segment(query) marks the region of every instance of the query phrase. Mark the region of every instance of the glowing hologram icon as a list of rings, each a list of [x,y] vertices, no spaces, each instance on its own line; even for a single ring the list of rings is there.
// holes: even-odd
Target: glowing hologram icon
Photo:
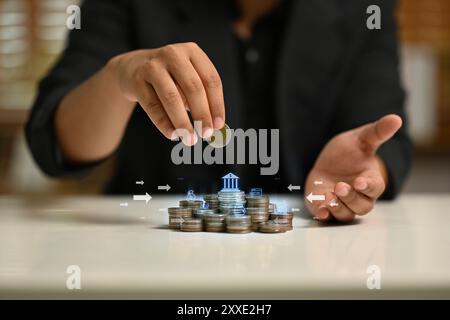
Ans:
[[[186,200],[191,201],[192,201],[196,200],[196,196],[193,190],[188,190],[186,197]]]
[[[262,188],[251,188],[250,192],[249,193],[250,196],[262,196],[263,193]]]
[[[222,177],[223,185],[223,189],[221,190],[239,190],[239,177],[231,173],[228,173],[228,174]]]
[[[281,201],[276,204],[275,212],[278,214],[287,214],[288,210],[288,206],[286,201]]]

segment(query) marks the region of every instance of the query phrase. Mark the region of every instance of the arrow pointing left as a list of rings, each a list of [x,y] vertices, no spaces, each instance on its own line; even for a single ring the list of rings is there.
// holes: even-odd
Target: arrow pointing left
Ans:
[[[288,188],[291,193],[292,191],[293,190],[299,190],[302,188],[299,186],[290,184],[287,188]]]
[[[312,192],[306,197],[309,202],[312,203],[314,202],[312,201],[324,201],[325,199],[325,195],[319,194],[313,194]]]
[[[144,195],[133,195],[133,200],[141,201],[145,201],[147,205],[147,203],[153,198],[147,193]]]

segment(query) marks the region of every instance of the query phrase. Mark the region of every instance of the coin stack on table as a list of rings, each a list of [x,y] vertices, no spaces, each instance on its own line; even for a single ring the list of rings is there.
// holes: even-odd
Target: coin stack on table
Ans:
[[[251,194],[246,197],[247,203],[246,213],[251,217],[252,225],[252,231],[258,231],[260,224],[266,222],[269,218],[269,214],[268,210],[269,204],[269,197],[266,195],[253,195]]]
[[[203,224],[202,219],[194,218],[188,218],[183,220],[182,219],[180,230],[186,232],[199,232],[203,231]]]
[[[205,231],[210,232],[225,232],[226,230],[226,222],[225,220],[227,216],[227,214],[221,213],[206,213],[208,214],[204,214],[204,223]]]
[[[230,233],[236,233],[241,234],[248,233],[252,232],[252,223],[251,218],[249,215],[243,214],[239,214],[235,215],[228,215],[226,218],[226,222],[227,232]]]
[[[258,231],[264,233],[282,233],[287,231],[286,227],[284,225],[277,223],[273,220],[268,220],[270,221],[265,222],[259,226],[259,227]]]
[[[227,189],[226,190],[222,190],[218,192],[219,208],[221,213],[225,213],[230,215],[237,214],[243,214],[245,211],[245,202],[246,204],[245,195],[244,191]]]
[[[196,218],[201,219],[203,227],[204,227],[204,215],[207,214],[213,214],[218,213],[218,209],[200,208],[196,209],[193,209],[193,217]]]
[[[247,196],[244,191],[239,190],[237,181],[238,177],[230,173],[223,177],[224,181],[224,188],[216,194],[207,194],[203,196],[203,200],[197,200],[193,190],[189,190],[185,200],[179,200],[180,207],[169,208],[169,228],[188,232],[199,231],[215,232],[246,233],[257,231],[264,233],[281,233],[289,230],[293,230],[293,213],[288,211],[286,203],[281,203],[279,209],[275,203],[271,203],[268,195],[263,194],[261,188],[252,188]]]
[[[196,209],[201,207],[203,203],[203,201],[201,200],[180,200],[179,202],[179,206],[183,208],[189,208]]]
[[[261,224],[269,220],[269,215],[267,209],[268,208],[258,207],[247,207],[246,210],[247,215],[251,217],[252,229],[254,231],[258,231]]]
[[[184,208],[178,207],[170,207],[169,209],[168,207],[169,219],[169,228],[171,229],[175,229],[179,230],[181,226],[183,220],[187,219],[192,218],[192,208],[188,208],[188,207]]]
[[[206,204],[207,204],[207,208],[210,209],[218,209],[219,207],[219,202],[218,195],[216,194],[207,194],[206,196],[205,194],[203,198]]]
[[[283,212],[281,213],[272,213],[270,216],[271,220],[278,224],[280,224],[287,230],[285,231],[293,230],[292,222],[293,218],[293,213],[291,212]]]
[[[247,207],[260,207],[268,209],[269,205],[269,199],[267,195],[248,195],[247,197],[246,195]]]

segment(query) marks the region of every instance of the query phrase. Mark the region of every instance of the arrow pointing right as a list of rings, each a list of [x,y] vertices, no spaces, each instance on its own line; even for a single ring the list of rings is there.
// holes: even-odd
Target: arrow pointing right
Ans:
[[[287,188],[292,192],[292,190],[300,190],[301,188],[302,187],[290,184]]]
[[[312,203],[314,202],[312,201],[321,201],[325,200],[325,195],[314,195],[312,192],[306,197],[309,202]]]
[[[144,181],[140,180],[142,181],[136,181],[135,183],[138,185],[144,185]]]
[[[168,191],[172,188],[167,184],[164,186],[158,186],[158,190],[163,190]]]
[[[152,198],[147,192],[145,195],[133,195],[133,200],[140,201],[145,201],[147,205],[148,203]]]

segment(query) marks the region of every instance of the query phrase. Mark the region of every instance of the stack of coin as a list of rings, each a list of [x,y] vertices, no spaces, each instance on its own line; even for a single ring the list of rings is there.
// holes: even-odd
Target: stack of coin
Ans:
[[[245,192],[243,191],[231,189],[224,189],[218,192],[219,207],[221,212],[232,215],[235,214],[241,214],[245,212],[245,202],[246,204],[245,196]]]
[[[281,224],[287,230],[292,230],[293,228],[292,223],[293,217],[293,213],[291,212],[286,212],[284,213],[272,213],[270,216],[271,220],[278,224]]]
[[[185,208],[185,207],[194,209],[199,208],[202,206],[203,202],[202,200],[180,200],[179,202],[179,206],[183,208]]]
[[[259,230],[259,232],[266,233],[281,233],[286,232],[286,227],[281,224],[277,223],[274,221],[272,220],[270,220],[260,225]]]
[[[181,224],[180,230],[186,232],[199,232],[203,231],[203,224],[201,219],[193,218],[187,218],[182,221]]]
[[[209,209],[218,209],[219,207],[219,202],[218,195],[216,194],[207,194],[206,196],[205,194],[203,198]]]
[[[225,219],[227,215],[222,213],[207,213],[202,217],[204,217],[204,221],[205,231],[210,232],[225,232],[226,230],[226,223]]]
[[[192,217],[192,209],[190,208],[170,207],[172,208],[168,208],[169,220],[169,228],[174,229],[180,229],[181,224],[184,219],[187,219]]]
[[[261,224],[269,220],[269,215],[267,207],[248,207],[247,209],[246,207],[246,212],[251,218],[252,226],[252,230],[254,231],[258,231],[260,224]]]
[[[258,196],[252,195],[247,195],[246,197],[247,203],[247,207],[261,207],[268,208],[269,204],[269,197],[266,195],[256,195]]]
[[[227,232],[230,233],[237,233],[241,234],[245,233],[249,233],[252,231],[251,226],[252,228],[251,217],[249,216],[244,214],[241,214],[237,215],[228,215],[226,218],[226,222]]]
[[[197,209],[193,209],[193,217],[196,218],[201,219],[202,221],[203,227],[204,225],[204,215],[207,214],[213,214],[218,213],[218,209],[213,209],[199,208]]]

